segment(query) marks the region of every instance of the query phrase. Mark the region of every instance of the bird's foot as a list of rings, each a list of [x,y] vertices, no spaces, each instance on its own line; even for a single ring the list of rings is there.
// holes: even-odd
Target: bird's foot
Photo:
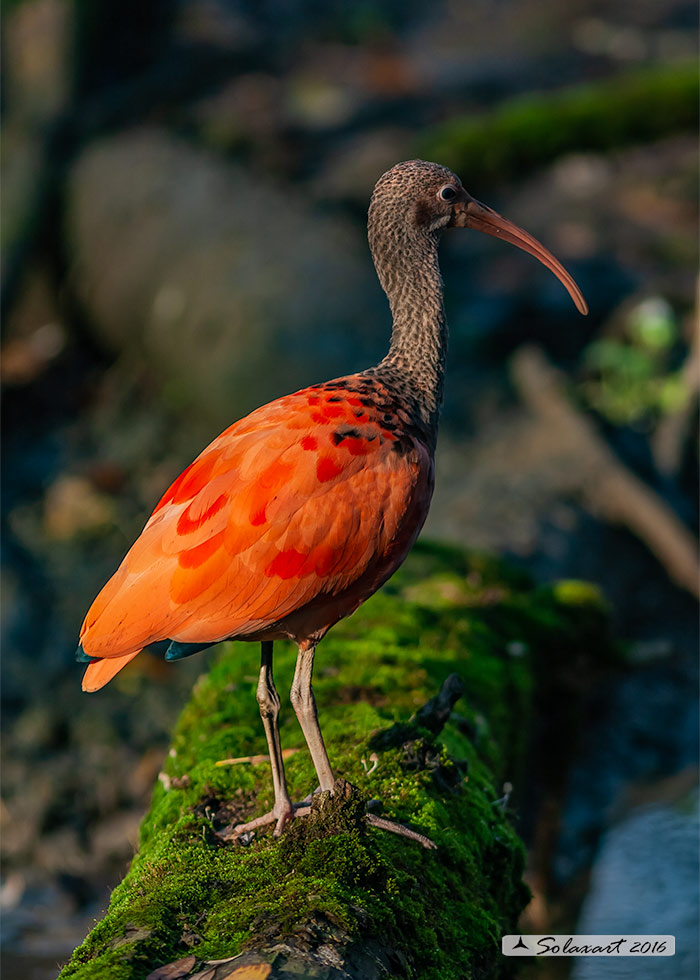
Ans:
[[[230,825],[218,832],[217,836],[224,840],[237,840],[244,844],[251,843],[258,829],[274,823],[273,837],[280,837],[287,824],[296,817],[307,816],[313,812],[319,817],[334,798],[342,809],[343,803],[356,798],[357,792],[353,786],[343,779],[338,779],[331,791],[322,794],[319,786],[314,792],[298,803],[293,803],[287,799],[278,801],[273,808],[264,815],[234,826]],[[355,820],[364,820],[371,826],[402,836],[419,844],[426,849],[437,849],[437,845],[428,837],[398,822],[381,817],[374,812],[380,801],[372,800],[367,803],[368,812],[363,812],[364,808],[361,801],[357,801],[360,807]]]
[[[255,831],[270,824],[275,823],[275,828],[273,832],[273,837],[280,837],[286,825],[293,819],[300,816],[306,816],[310,811],[312,799],[311,795],[296,804],[287,800],[275,805],[272,810],[261,816],[246,822],[224,828],[217,835],[224,840],[240,839],[242,843],[251,841]],[[250,834],[249,841],[244,839]]]

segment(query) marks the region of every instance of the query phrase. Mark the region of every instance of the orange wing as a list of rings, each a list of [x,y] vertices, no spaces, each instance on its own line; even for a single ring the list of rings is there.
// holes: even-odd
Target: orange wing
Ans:
[[[263,631],[320,597],[342,594],[376,562],[395,552],[397,539],[408,537],[401,561],[427,512],[432,484],[430,453],[418,443],[402,447],[400,428],[366,407],[368,400],[341,389],[338,381],[330,390],[310,388],[280,399],[252,413],[223,432],[170,487],[119,568],[94,601],[81,630],[82,649],[91,656],[128,660],[147,644],[167,638],[185,642],[206,642]],[[87,671],[107,673],[104,684],[119,668],[96,663]],[[408,512],[415,527],[405,527]]]

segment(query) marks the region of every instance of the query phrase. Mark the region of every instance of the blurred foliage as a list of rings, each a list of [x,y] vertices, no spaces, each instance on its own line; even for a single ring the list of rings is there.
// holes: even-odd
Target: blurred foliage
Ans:
[[[578,86],[561,91],[518,96],[504,102],[496,112],[475,118],[456,118],[436,128],[420,142],[418,152],[427,159],[438,159],[457,172],[468,174],[470,182],[490,185],[534,169],[568,152],[604,151],[624,145],[658,139],[670,133],[696,129],[698,120],[698,86],[696,65],[683,63],[642,70],[597,83]]]
[[[680,340],[678,326],[672,307],[663,297],[650,297],[632,308],[625,319],[623,337],[605,337],[591,343],[584,352],[583,366],[587,376],[581,385],[581,391],[587,403],[612,423],[618,425],[648,425],[663,415],[680,410],[690,395],[681,370],[672,367],[673,355]]]

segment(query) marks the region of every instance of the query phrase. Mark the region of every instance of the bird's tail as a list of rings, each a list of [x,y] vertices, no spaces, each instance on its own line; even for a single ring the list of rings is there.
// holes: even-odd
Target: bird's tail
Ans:
[[[141,651],[137,650],[123,656],[106,658],[93,660],[88,666],[83,677],[82,688],[83,692],[95,692],[105,685]]]

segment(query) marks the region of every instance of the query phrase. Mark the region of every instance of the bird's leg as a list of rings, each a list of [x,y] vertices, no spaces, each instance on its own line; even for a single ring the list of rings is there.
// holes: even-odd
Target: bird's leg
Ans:
[[[275,801],[273,813],[277,818],[275,834],[279,834],[292,813],[292,806],[286,783],[278,721],[280,706],[280,699],[274,683],[272,664],[273,642],[264,640],[261,644],[261,666],[256,694],[269,751]]]
[[[336,783],[319,726],[316,705],[312,685],[313,665],[316,643],[311,641],[304,641],[299,644],[298,655],[294,677],[290,693],[290,698],[304,735],[318,776],[320,792],[329,791],[332,795]],[[436,849],[435,843],[425,836],[399,823],[371,814],[366,814],[367,822],[374,826],[408,838],[417,842],[429,849]],[[350,789],[349,784],[344,784]]]
[[[314,656],[316,643],[312,641],[302,641],[298,648],[298,655],[294,677],[290,693],[290,698],[309,749],[318,778],[321,792],[328,791],[332,793],[335,781],[319,725],[316,706],[312,686],[312,676]]]
[[[279,837],[285,824],[293,815],[295,809],[289,797],[284,768],[278,722],[280,699],[274,683],[272,668],[273,642],[264,640],[261,644],[261,665],[256,695],[268,745],[275,799],[273,810],[263,816],[235,828],[236,835],[276,821],[274,835]]]

